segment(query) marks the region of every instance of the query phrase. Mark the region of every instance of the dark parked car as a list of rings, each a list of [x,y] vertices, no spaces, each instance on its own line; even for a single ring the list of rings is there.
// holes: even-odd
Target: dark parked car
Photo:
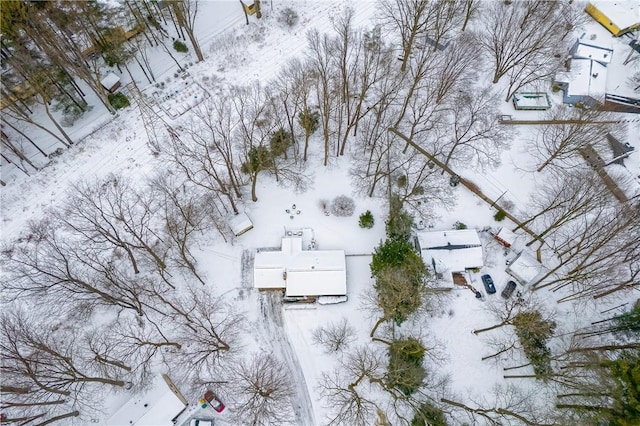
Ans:
[[[488,294],[492,294],[496,293],[496,289],[492,279],[490,275],[486,274],[481,276],[484,286]]]
[[[501,293],[501,296],[506,299],[510,297],[513,293],[517,286],[515,282],[513,281],[508,281],[507,285],[506,286]]]

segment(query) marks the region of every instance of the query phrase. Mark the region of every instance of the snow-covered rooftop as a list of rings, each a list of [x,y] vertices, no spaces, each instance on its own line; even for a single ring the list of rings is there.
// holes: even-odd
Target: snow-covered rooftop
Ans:
[[[640,4],[635,0],[593,0],[589,2],[592,4],[614,24],[622,30],[640,22]]]
[[[434,262],[437,264],[443,264],[450,272],[462,271],[469,268],[478,268],[484,265],[483,258],[482,246],[476,230],[472,229],[470,230],[456,230],[434,231],[422,232],[418,233],[418,237],[423,257],[428,264]]]
[[[589,96],[595,98],[603,98],[606,91],[607,79],[607,67],[596,61],[588,59],[572,59],[571,64],[571,70],[569,74],[570,81],[567,94],[570,96]]]
[[[581,59],[591,59],[599,62],[603,64],[607,64],[611,62],[613,51],[611,48],[604,47],[593,44],[588,43],[580,39],[577,43],[573,57]]]
[[[241,235],[249,230],[253,228],[253,224],[249,218],[246,213],[240,213],[233,216],[228,219],[228,223],[233,233],[237,236]]]
[[[282,241],[282,248],[278,251],[260,251],[256,253],[254,264],[254,287],[262,289],[286,288],[286,296],[303,296],[346,295],[346,277],[345,254],[344,250],[302,250],[303,239],[299,237],[284,237]]]
[[[107,90],[111,90],[114,86],[120,82],[120,77],[113,73],[109,72],[100,82]]]
[[[114,414],[107,421],[107,426],[174,426],[172,421],[186,406],[168,386],[161,375],[155,382],[153,388],[143,395],[136,394]]]
[[[522,284],[525,285],[529,284],[540,274],[545,271],[545,267],[534,257],[534,255],[526,251],[523,251],[512,261],[506,269],[506,272],[512,276]]]

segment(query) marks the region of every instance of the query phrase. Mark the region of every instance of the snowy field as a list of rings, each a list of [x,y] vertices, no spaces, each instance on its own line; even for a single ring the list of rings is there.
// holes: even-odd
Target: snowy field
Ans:
[[[328,353],[312,339],[314,330],[345,318],[355,331],[349,349],[372,344],[369,334],[378,317],[367,300],[374,283],[369,266],[371,254],[384,238],[388,205],[380,198],[364,196],[352,171],[354,157],[361,156],[348,145],[346,155],[332,158],[328,166],[322,166],[321,132],[312,135],[312,147],[304,175],[307,186],[298,190],[280,185],[272,176],[261,175],[256,188],[258,201],[252,203],[247,189],[240,207],[253,222],[253,229],[226,242],[214,231],[198,236],[193,254],[206,281],[206,290],[228,302],[247,319],[240,357],[255,353],[271,353],[285,362],[295,390],[290,424],[311,426],[327,424],[334,414],[335,403],[325,397],[319,384],[325,374],[341,369],[347,352]],[[457,221],[480,231],[486,266],[470,275],[472,287],[482,289],[481,274],[490,273],[499,293],[478,299],[464,286],[443,292],[437,306],[393,330],[394,335],[418,335],[429,350],[425,363],[434,392],[429,397],[463,402],[470,407],[498,407],[510,404],[505,395],[526,399],[532,406],[544,409],[551,399],[533,379],[505,379],[504,367],[527,363],[520,350],[483,361],[483,357],[499,351],[499,341],[511,338],[509,326],[474,335],[473,331],[500,322],[495,313],[503,309],[500,293],[510,278],[505,269],[508,255],[487,231],[505,227],[513,230],[517,225],[508,220],[496,222],[494,208],[460,185],[452,189],[455,204],[434,209],[427,224],[435,230],[451,230]],[[2,242],[6,244],[25,235],[28,224],[45,217],[65,200],[73,183],[103,179],[111,174],[119,174],[140,185],[168,167],[164,159],[150,148],[137,105],[133,105],[112,116],[96,102],[94,108],[67,130],[77,143],[49,162],[40,156],[30,157],[43,168],[27,175],[9,166],[2,166],[2,179],[7,185],[0,189]],[[346,3],[338,0],[263,1],[263,20],[253,18],[247,27],[238,1],[202,1],[195,28],[206,59],[196,64],[192,53],[179,57],[182,64],[194,63],[188,69],[192,81],[205,88],[270,80],[290,58],[305,56],[306,33],[315,27],[322,33],[332,31],[331,19],[339,15]],[[259,248],[279,247],[285,231],[312,228],[319,250],[345,250],[348,302],[332,305],[310,304],[283,304],[272,294],[258,292],[252,286],[252,273],[245,259]],[[514,126],[514,131],[497,167],[454,169],[493,200],[508,200],[516,217],[525,217],[532,193],[540,182],[527,148],[532,142],[531,126]],[[534,294],[523,290],[525,301],[533,299],[558,321],[557,337],[582,323],[605,318],[608,309],[633,301],[631,295],[623,293],[594,303],[556,304],[562,292],[539,291]],[[623,166],[612,165],[609,172],[625,185],[629,199],[640,193],[640,124],[634,114],[619,114],[630,122],[624,125],[625,140],[635,148]],[[216,425],[238,425],[233,396],[221,384],[216,391],[228,406],[221,415],[207,409],[191,409],[180,426],[186,426],[191,418],[213,418]],[[137,396],[122,392],[104,394],[102,411],[93,412],[91,420],[106,426],[110,415],[126,401]],[[343,194],[355,200],[355,213],[349,217],[326,216],[320,202]],[[372,29],[376,11],[375,1],[348,2],[355,12],[354,27]],[[174,81],[175,64],[159,54],[151,56],[158,80]],[[276,15],[286,7],[296,7],[300,22],[289,30],[276,24]],[[522,120],[541,118],[540,111],[516,111],[511,103],[500,103],[500,112]],[[190,115],[172,104],[163,120],[175,127],[185,125]],[[458,413],[452,414],[452,424],[490,424],[485,418]],[[374,389],[368,394],[383,411],[395,409],[382,392]],[[358,216],[368,210],[372,212],[376,223],[371,230],[358,227]],[[62,146],[41,133],[33,132],[48,153]],[[145,93],[152,97],[155,88],[134,71],[134,76]],[[604,28],[590,24],[587,29],[605,38]],[[530,237],[520,230],[518,247],[523,247]],[[187,393],[189,404],[198,406],[197,394]],[[513,374],[531,374],[531,367],[526,367]],[[561,102],[561,95],[550,93],[553,103]],[[409,415],[404,406],[396,418]],[[551,345],[564,345],[560,336]],[[123,73],[123,86],[131,81]],[[502,424],[520,424],[511,419]]]

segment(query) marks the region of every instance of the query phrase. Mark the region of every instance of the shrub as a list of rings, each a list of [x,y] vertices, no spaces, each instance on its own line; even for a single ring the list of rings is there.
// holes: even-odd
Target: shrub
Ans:
[[[295,10],[289,7],[287,7],[280,12],[276,20],[281,24],[289,28],[291,28],[297,24],[299,20],[299,16]]]
[[[411,422],[411,426],[447,426],[445,415],[441,409],[429,403],[424,402],[418,409],[415,413],[413,418]]]
[[[108,100],[109,102],[116,110],[124,108],[130,105],[130,103],[127,97],[122,93],[112,93],[108,94]]]
[[[336,216],[345,217],[352,216],[354,212],[355,208],[355,203],[353,199],[344,195],[336,197],[333,201],[331,207],[332,213]]]
[[[502,210],[498,210],[493,216],[495,220],[499,222],[505,219],[506,217],[506,213]]]
[[[467,225],[459,221],[456,221],[454,225],[454,229],[458,230],[462,230],[467,229]]]
[[[386,233],[388,238],[398,240],[409,240],[411,236],[413,223],[413,218],[406,212],[402,208],[402,203],[397,196],[393,196],[390,201],[389,217],[386,223]]]
[[[188,48],[185,43],[177,39],[175,41],[174,39],[173,46],[174,50],[181,53],[187,53],[189,49]]]
[[[422,383],[426,375],[425,369],[423,368],[422,364],[426,350],[419,340],[412,337],[408,339],[395,341],[389,346],[389,364],[388,369],[387,384],[392,387],[396,387],[406,395],[410,395],[416,391]]]
[[[293,145],[293,137],[291,133],[287,131],[282,127],[272,134],[270,141],[270,145],[271,151],[274,156],[279,156],[285,154],[288,148]]]
[[[359,220],[359,225],[361,228],[370,229],[374,226],[374,219],[373,214],[368,209],[366,212],[360,215]]]

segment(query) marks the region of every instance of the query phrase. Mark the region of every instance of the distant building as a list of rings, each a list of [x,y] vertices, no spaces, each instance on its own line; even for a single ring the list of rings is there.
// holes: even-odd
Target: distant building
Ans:
[[[110,93],[114,93],[120,86],[121,84],[120,77],[119,77],[115,74],[110,72],[101,80],[100,81],[101,85]]]
[[[418,245],[424,260],[427,265],[431,265],[437,274],[441,274],[446,270],[452,274],[459,273],[463,273],[469,269],[481,268],[484,264],[482,246],[476,229],[466,229],[464,230],[452,230],[419,232],[417,235]]]
[[[584,33],[571,48],[566,71],[558,73],[553,83],[563,91],[563,102],[569,104],[582,104],[588,106],[599,106],[604,105],[606,109],[619,110],[640,113],[640,97],[628,81],[631,70],[627,66],[623,52],[616,53],[610,46],[602,46],[595,41],[596,36],[592,35],[588,41]],[[627,47],[617,46],[623,49]]]
[[[636,0],[593,0],[586,5],[585,12],[586,12],[615,36],[620,36],[636,29],[640,28],[640,3]]]
[[[261,289],[285,289],[285,297],[345,296],[347,292],[346,279],[346,259],[344,250],[315,250],[315,242],[309,245],[303,244],[302,231],[299,235],[283,237],[280,250],[260,250],[256,253],[254,263],[254,287]],[[311,249],[305,251],[303,246]]]

